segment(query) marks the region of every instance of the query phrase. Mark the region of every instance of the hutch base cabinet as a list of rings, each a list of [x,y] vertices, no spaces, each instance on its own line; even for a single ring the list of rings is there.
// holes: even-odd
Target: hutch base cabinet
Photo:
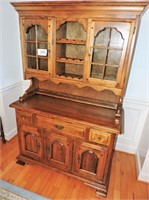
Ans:
[[[19,146],[20,152],[17,158],[17,163],[21,164],[32,163],[42,165],[59,171],[79,179],[89,186],[95,188],[98,195],[107,196],[111,165],[113,154],[117,136],[123,132],[123,118],[124,113],[122,107],[126,87],[137,33],[139,28],[140,16],[148,4],[148,2],[143,0],[133,1],[135,0],[121,1],[96,0],[94,1],[72,1],[26,2],[13,2],[12,4],[19,13],[21,42],[22,48],[22,56],[25,79],[30,79],[30,86],[19,100],[11,104],[11,107],[15,108],[17,121]]]

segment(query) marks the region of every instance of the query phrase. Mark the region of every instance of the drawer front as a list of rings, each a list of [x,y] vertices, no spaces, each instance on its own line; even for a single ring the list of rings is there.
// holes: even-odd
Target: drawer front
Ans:
[[[107,133],[106,132],[94,129],[90,129],[89,136],[89,140],[93,142],[94,142],[108,146],[110,144],[111,138],[111,134]]]
[[[32,113],[25,112],[23,111],[17,110],[17,119],[19,123],[23,124],[27,124],[28,125],[33,123],[33,120]]]
[[[86,131],[85,127],[83,127],[67,123],[67,122],[60,121],[55,119],[48,118],[41,116],[37,115],[39,116],[36,116],[34,121],[35,125],[38,125],[36,126],[47,128],[54,132],[60,133],[64,133],[70,135],[78,137],[84,137],[85,129]]]

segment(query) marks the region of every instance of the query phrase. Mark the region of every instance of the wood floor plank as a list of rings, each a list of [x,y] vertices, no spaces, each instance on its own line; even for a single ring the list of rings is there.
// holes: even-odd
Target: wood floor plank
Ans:
[[[5,180],[13,184],[36,193],[44,196],[53,200],[122,200],[149,200],[149,184],[144,183],[137,180],[135,164],[135,159],[134,155],[132,155],[116,151],[114,154],[111,171],[111,174],[108,193],[107,198],[96,196],[96,192],[95,189],[89,187],[79,180],[75,178],[67,176],[54,170],[43,167],[36,165],[27,165],[23,166],[16,164],[16,157],[18,154],[18,146],[17,137],[14,137],[13,139],[5,144],[1,144],[1,156],[2,154],[1,162],[1,166],[0,175],[1,179]]]
[[[123,157],[122,155],[120,159],[121,159],[120,163],[121,161],[120,170],[120,199],[127,199],[127,183],[129,179],[128,179],[126,166],[127,162],[127,154],[123,154]]]

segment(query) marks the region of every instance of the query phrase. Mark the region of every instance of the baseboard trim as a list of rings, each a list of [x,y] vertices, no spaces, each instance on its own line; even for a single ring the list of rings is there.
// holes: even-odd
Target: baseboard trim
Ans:
[[[9,132],[10,133],[5,134],[5,139],[8,141],[12,139],[17,133],[17,128],[14,128],[14,129]]]
[[[116,145],[115,150],[118,151],[124,152],[130,154],[135,154],[136,150],[136,148],[132,146],[128,145],[124,145],[119,143],[116,143]]]
[[[142,171],[139,175],[138,180],[146,183],[149,183],[149,174],[145,173],[142,173]]]
[[[137,148],[135,156],[136,166],[137,176],[139,181],[143,181],[144,182],[149,183],[149,149],[148,152],[146,153],[146,157],[144,154],[144,161],[141,163],[139,151]]]
[[[137,177],[138,177],[141,170],[141,164],[139,154],[139,152],[137,148],[135,155],[135,159],[136,167]]]

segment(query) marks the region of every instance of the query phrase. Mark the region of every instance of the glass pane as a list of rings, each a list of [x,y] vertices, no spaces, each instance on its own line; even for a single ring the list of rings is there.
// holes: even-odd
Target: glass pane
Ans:
[[[107,46],[109,41],[110,32],[110,28],[106,28],[102,30],[103,31],[98,32],[96,36],[95,35],[94,45],[98,45]]]
[[[68,63],[56,63],[56,74],[58,75],[62,75],[66,77],[69,77],[81,79],[83,76],[83,65],[72,64]]]
[[[123,40],[124,41],[120,32],[119,32],[114,28],[112,28],[111,31],[111,35],[110,46],[112,46],[122,48],[123,44]]]
[[[44,44],[38,43],[38,48],[41,49],[48,49],[48,45],[46,44]]]
[[[91,72],[90,77],[94,78],[98,78],[101,79],[103,74],[103,67],[99,65],[91,65]]]
[[[36,44],[34,43],[27,43],[27,55],[32,55],[36,56]]]
[[[112,80],[115,81],[116,79],[117,74],[118,70],[118,68],[116,67],[108,67],[110,66],[106,67],[105,71],[105,75],[104,79],[108,80]]]
[[[36,58],[28,57],[28,68],[32,69],[36,69],[37,68],[36,65]]]
[[[31,26],[33,27],[28,28],[27,33],[26,31],[27,37],[27,41],[35,41],[36,39],[35,25]]]
[[[47,42],[48,38],[48,36],[46,32],[41,26],[37,26],[37,37],[38,41],[43,41]]]
[[[115,65],[119,65],[120,63],[120,62],[122,51],[118,50],[109,50],[108,55],[107,64]]]
[[[64,22],[66,23],[62,24],[57,32],[57,36],[56,34],[57,39],[63,38],[68,39],[82,40],[86,40],[86,32],[84,30],[82,25],[77,22]]]
[[[97,63],[101,63],[101,64],[105,63],[105,62],[107,51],[106,49],[95,49],[94,47],[93,52],[92,62]]]
[[[39,58],[38,60],[38,64],[39,70],[49,71],[48,70],[48,60],[46,59]]]

